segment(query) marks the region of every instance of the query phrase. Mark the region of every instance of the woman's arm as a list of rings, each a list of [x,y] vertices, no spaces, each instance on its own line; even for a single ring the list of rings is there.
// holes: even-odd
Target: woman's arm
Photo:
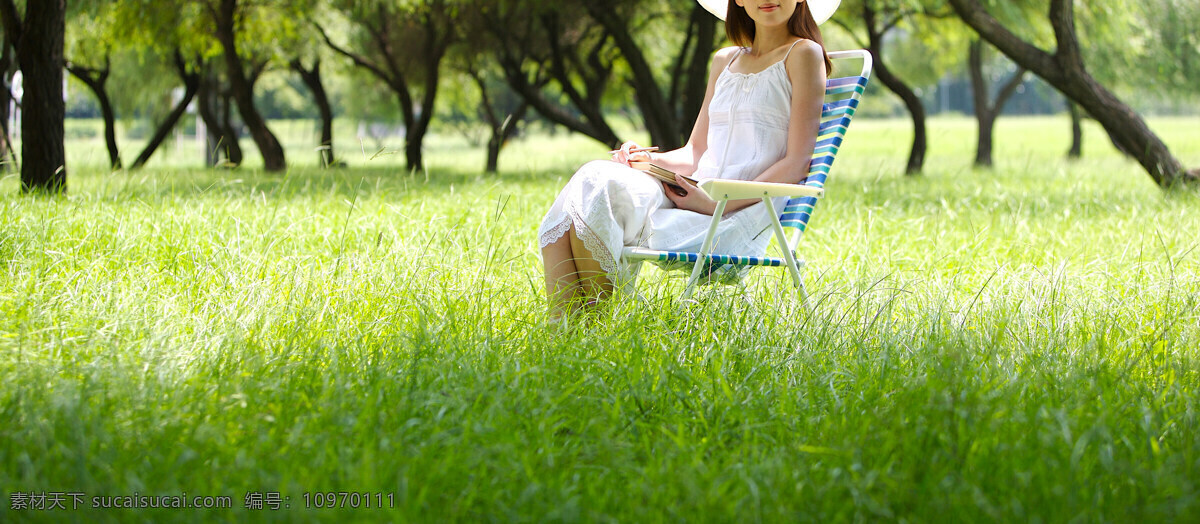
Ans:
[[[807,175],[819,128],[826,82],[824,55],[820,45],[807,40],[797,45],[788,57],[785,65],[792,85],[791,110],[789,122],[787,148],[785,156],[756,177],[755,181],[782,183],[800,183]],[[667,196],[681,208],[709,214],[715,211],[716,202],[709,198],[695,186],[684,180],[678,180],[688,191],[688,195],[682,197],[668,191]],[[760,199],[730,200],[725,209],[725,214],[755,204]]]
[[[827,77],[823,49],[813,41],[806,40],[796,46],[785,64],[792,84],[791,109],[788,133],[787,151],[784,157],[755,178],[755,181],[798,184],[807,176],[819,129]]]

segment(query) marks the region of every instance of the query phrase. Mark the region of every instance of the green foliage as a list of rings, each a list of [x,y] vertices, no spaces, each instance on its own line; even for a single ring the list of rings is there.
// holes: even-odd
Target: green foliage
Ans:
[[[1053,49],[1055,41],[1053,31],[1047,20],[1050,0],[983,0],[984,5],[988,6],[988,11],[1008,29],[1025,40],[1045,49]]]
[[[1124,0],[1108,2],[1081,2],[1079,9],[1079,22],[1090,71],[1102,80],[1127,92],[1149,92],[1195,98],[1200,92],[1200,44],[1200,1],[1152,0],[1142,1]]]
[[[933,85],[946,74],[960,71],[964,66],[969,35],[962,24],[954,20],[917,17],[904,24],[904,33],[896,35],[885,52],[889,67],[893,68],[907,82],[917,87]],[[951,50],[962,50],[956,54]]]
[[[113,1],[112,14],[108,24],[111,40],[127,43],[131,48],[167,56],[178,48],[184,56],[199,56],[205,59],[217,57],[221,52],[220,47],[213,36],[212,22],[204,10],[204,2],[197,0]],[[68,28],[68,35],[72,32],[73,28]]]

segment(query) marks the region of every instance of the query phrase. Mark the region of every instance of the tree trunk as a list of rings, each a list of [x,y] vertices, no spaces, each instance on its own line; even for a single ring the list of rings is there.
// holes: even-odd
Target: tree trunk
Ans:
[[[203,122],[205,129],[205,166],[215,166],[219,161],[219,145],[222,141],[221,127],[219,127],[216,107],[217,101],[215,82],[211,75],[206,72],[203,77],[197,95],[197,117]]]
[[[157,149],[175,127],[200,88],[200,73],[188,72],[187,65],[178,51],[175,52],[175,63],[177,71],[184,83],[185,91],[184,96],[167,117],[158,127],[147,144],[132,164],[131,169],[139,169],[145,165]]]
[[[100,89],[97,93],[100,103],[101,110],[105,125],[105,137],[106,145],[110,159],[110,165],[112,170],[121,170],[122,164],[115,134],[115,114],[111,102],[103,85],[99,85]]]
[[[11,136],[9,128],[9,120],[11,116],[10,109],[12,101],[9,83],[6,78],[0,89],[0,164],[4,165],[4,171],[9,171],[15,160],[15,152],[10,150]]]
[[[209,70],[203,76],[198,94],[198,114],[205,124],[207,137],[206,150],[206,161],[208,166],[236,167],[243,161],[243,155],[238,136],[231,123],[231,106],[230,97],[222,88],[219,77]],[[220,155],[224,152],[224,162]]]
[[[106,55],[104,68],[96,69],[71,64],[67,64],[67,68],[70,73],[81,81],[92,91],[98,102],[100,107],[105,126],[105,139],[110,161],[111,170],[119,170],[123,167],[115,134],[115,115],[107,89],[106,85],[110,70],[108,57]]]
[[[487,150],[488,155],[485,173],[496,173],[498,170],[498,160],[500,152],[504,145],[516,132],[519,123],[523,120],[528,109],[528,104],[523,102],[519,106],[513,113],[507,116],[502,125],[496,126],[492,125],[492,133],[488,143]]]
[[[1068,100],[1067,104],[1071,120],[1072,138],[1071,146],[1066,156],[1071,159],[1079,159],[1082,155],[1082,113],[1076,104]]]
[[[883,49],[883,36],[891,27],[886,27],[881,30],[877,25],[877,14],[867,2],[863,4],[863,18],[868,30],[869,43],[868,50],[871,52],[874,64],[874,74],[891,91],[901,98],[912,118],[914,131],[913,141],[906,168],[906,175],[916,175],[921,173],[927,149],[926,113],[918,95],[899,78],[891,72],[882,59]]]
[[[405,144],[405,149],[407,168],[410,172],[424,172],[423,155],[423,140],[428,130],[433,114],[433,105],[436,100],[439,65],[432,65],[432,71],[426,70],[427,77],[422,105],[417,113],[417,108],[413,108],[411,121],[414,123],[406,129]],[[436,61],[440,62],[440,55]]]
[[[949,0],[960,17],[983,37],[1019,64],[1037,74],[1083,108],[1107,130],[1120,149],[1127,151],[1137,160],[1159,186],[1168,187],[1182,181],[1200,181],[1200,170],[1186,171],[1181,163],[1172,155],[1167,147],[1148,127],[1142,118],[1086,72],[1083,62],[1075,27],[1072,0],[1050,0],[1049,18],[1055,34],[1058,49],[1051,54],[1023,40],[1002,26],[978,0]]]
[[[237,0],[220,0],[220,6],[212,11],[216,24],[216,36],[222,46],[231,90],[243,122],[248,128],[263,158],[266,171],[282,171],[286,169],[286,163],[283,148],[268,127],[265,120],[254,106],[253,93],[253,84],[247,75],[236,45],[236,22]]]
[[[501,149],[503,145],[503,137],[494,132],[489,139],[487,146],[487,155],[485,173],[490,174],[494,174],[498,172],[498,161]]]
[[[978,130],[977,141],[977,153],[974,162],[974,166],[982,168],[992,168],[993,162],[994,124],[995,120],[993,115],[982,115],[977,112],[976,115]]]
[[[978,135],[977,140],[977,151],[974,163],[975,167],[991,167],[993,163],[992,153],[994,120],[989,101],[988,84],[983,72],[983,41],[978,39],[973,39],[969,46],[969,58],[968,62],[973,98],[973,109],[977,122]]]
[[[902,100],[912,119],[914,132],[913,140],[905,171],[909,175],[919,175],[922,171],[927,149],[927,136],[926,115],[923,105],[915,92],[889,70],[879,58],[880,54],[872,49],[875,76],[890,90]]]
[[[322,167],[334,167],[336,157],[334,153],[332,137],[333,127],[333,113],[327,93],[323,86],[320,69],[320,59],[318,58],[311,69],[305,68],[300,60],[296,59],[291,62],[291,67],[300,77],[312,94],[319,111],[321,119],[321,131],[319,155],[319,162]]]
[[[465,73],[474,80],[480,92],[480,103],[479,114],[488,124],[491,134],[487,146],[487,158],[485,172],[490,174],[498,172],[498,160],[501,149],[510,137],[514,135],[519,124],[524,118],[529,106],[528,102],[523,101],[509,114],[501,121],[496,107],[492,102],[487,83],[473,64],[468,64]]]
[[[990,95],[990,87],[983,73],[983,61],[984,44],[982,40],[976,39],[971,42],[968,63],[972,88],[974,111],[978,126],[977,154],[974,163],[976,167],[990,168],[993,164],[994,125],[1008,100],[1024,80],[1025,69],[1019,67],[1000,90],[993,101]]]
[[[406,134],[406,158],[409,171],[424,171],[423,156],[423,141],[433,117],[440,78],[441,63],[449,44],[450,39],[449,30],[437,27],[440,17],[446,15],[439,11],[435,13],[426,13],[424,21],[426,36],[424,44],[425,67],[423,93],[419,114],[414,114],[414,125],[408,128]]]
[[[231,94],[223,85],[217,99],[218,116],[217,123],[220,135],[220,147],[224,150],[226,157],[226,167],[238,167],[244,160],[244,153],[240,145],[240,134],[233,124],[233,112],[234,102]]]
[[[692,21],[695,25],[695,47],[691,49],[690,60],[685,73],[679,76],[685,78],[682,91],[675,96],[680,102],[680,129],[686,135],[681,138],[685,143],[689,138],[702,107],[707,88],[709,73],[709,63],[713,52],[716,35],[716,19],[697,3],[692,10]],[[680,59],[683,60],[686,49],[680,51]]]
[[[17,19],[11,0],[6,0],[0,14],[4,17],[5,33],[18,34],[16,48],[18,61],[23,72],[24,94],[22,101],[22,154],[21,187],[24,192],[41,191],[60,193],[67,191],[67,176],[64,141],[65,106],[62,94],[63,84],[65,19],[66,0],[42,0],[27,3],[24,23]]]
[[[3,49],[0,53],[0,98],[0,145],[0,164],[4,164],[4,171],[10,170],[16,158],[15,151],[10,150],[11,140],[11,135],[9,127],[9,120],[11,116],[10,110],[12,102],[12,80],[15,70],[15,58],[12,51],[11,42],[6,33],[2,41]]]

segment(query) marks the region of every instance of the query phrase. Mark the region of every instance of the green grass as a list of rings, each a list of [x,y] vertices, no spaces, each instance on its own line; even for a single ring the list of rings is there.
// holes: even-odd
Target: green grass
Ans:
[[[924,178],[901,176],[908,131],[904,121],[857,121],[804,245],[816,309],[801,309],[782,270],[753,273],[750,287],[755,303],[722,289],[706,289],[697,304],[679,303],[680,277],[644,270],[640,297],[621,297],[570,331],[545,327],[535,231],[542,214],[573,167],[604,149],[579,137],[540,137],[512,144],[496,177],[479,176],[482,154],[447,136],[431,142],[429,175],[405,175],[390,156],[331,173],[298,166],[285,175],[178,168],[109,174],[82,161],[72,171],[68,198],[19,197],[13,176],[0,183],[0,492],[76,491],[94,495],[231,495],[234,509],[18,513],[2,500],[0,520],[295,520],[944,521],[1189,521],[1200,513],[1200,266],[1197,255],[1200,197],[1193,189],[1164,194],[1090,126],[1084,161],[1064,162],[1066,119],[1002,119],[995,172],[971,171],[973,129],[967,119],[938,119],[930,130],[934,149]],[[304,510],[304,492],[394,493],[394,509]],[[1200,165],[1200,130],[1184,119],[1151,121],[1187,165]],[[261,513],[242,508],[246,492],[280,492],[292,509]]]

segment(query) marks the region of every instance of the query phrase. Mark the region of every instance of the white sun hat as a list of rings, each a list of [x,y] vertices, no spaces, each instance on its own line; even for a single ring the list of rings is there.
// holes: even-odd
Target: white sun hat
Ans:
[[[817,24],[821,24],[828,20],[834,13],[837,9],[841,0],[806,0]],[[728,4],[727,0],[697,0],[699,4],[711,13],[722,20],[726,20],[726,12]]]

